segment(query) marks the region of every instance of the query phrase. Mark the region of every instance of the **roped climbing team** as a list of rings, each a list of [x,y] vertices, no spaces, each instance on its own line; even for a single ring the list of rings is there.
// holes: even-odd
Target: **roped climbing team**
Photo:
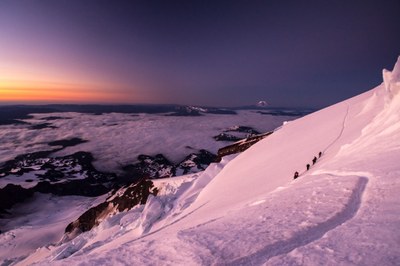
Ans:
[[[299,172],[296,171],[294,174],[294,179],[297,179],[299,176]],[[312,160],[312,165],[313,165],[317,162],[317,158],[315,155],[314,158]],[[318,158],[320,158],[322,156],[322,152],[320,151],[318,154]],[[310,164],[307,164],[306,166],[307,172],[310,168]]]

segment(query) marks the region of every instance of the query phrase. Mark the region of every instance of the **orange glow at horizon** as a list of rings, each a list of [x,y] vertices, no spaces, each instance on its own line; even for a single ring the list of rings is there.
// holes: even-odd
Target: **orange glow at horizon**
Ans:
[[[96,85],[80,84],[73,84],[52,82],[30,81],[0,80],[0,103],[8,101],[19,102],[99,102],[116,103],[130,100],[126,98],[132,98],[131,95],[127,95],[120,91],[111,90],[110,88],[106,89]]]

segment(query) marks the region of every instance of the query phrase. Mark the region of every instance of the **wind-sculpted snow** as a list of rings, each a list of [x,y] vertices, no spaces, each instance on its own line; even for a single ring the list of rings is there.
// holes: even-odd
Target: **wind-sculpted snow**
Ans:
[[[75,221],[69,224],[65,230],[66,233],[72,233],[76,230],[83,232],[88,231],[105,219],[109,216],[111,216],[116,213],[129,210],[139,204],[145,204],[149,195],[157,195],[158,191],[154,186],[152,181],[143,179],[134,184],[124,188],[122,188],[116,192],[121,195],[115,196],[90,209],[83,214]]]
[[[383,72],[383,79],[385,88],[388,93],[398,93],[400,89],[400,55],[394,67],[393,71],[389,71],[385,69],[381,72]]]

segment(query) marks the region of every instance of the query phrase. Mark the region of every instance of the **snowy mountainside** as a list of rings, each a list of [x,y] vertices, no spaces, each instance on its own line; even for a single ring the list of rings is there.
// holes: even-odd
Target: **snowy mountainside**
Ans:
[[[399,229],[400,153],[400,81],[395,74],[400,71],[400,58],[392,72],[385,71],[384,84],[355,97],[286,124],[274,133],[239,155],[224,158],[222,162],[212,164],[202,173],[153,181],[159,192],[156,196],[150,196],[145,204],[107,218],[92,230],[79,235],[71,241],[62,242],[39,249],[17,264],[63,265],[72,264],[98,265],[131,264],[203,265],[218,264],[241,265],[396,265],[400,260]],[[293,181],[296,170],[301,175]],[[316,163],[312,164],[313,157],[317,157]],[[311,165],[310,170],[305,169],[307,164]]]

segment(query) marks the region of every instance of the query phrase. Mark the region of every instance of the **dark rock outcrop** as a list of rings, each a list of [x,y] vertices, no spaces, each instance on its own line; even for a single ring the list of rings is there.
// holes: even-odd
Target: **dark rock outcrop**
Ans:
[[[164,178],[191,173],[194,173],[205,170],[206,167],[213,162],[214,162],[217,157],[216,155],[206,150],[202,149],[197,152],[192,153],[188,155],[185,159],[177,164],[173,164],[166,158],[162,154],[158,154],[155,156],[143,155],[139,155],[138,158],[139,162],[137,163],[125,166],[123,169],[125,171],[126,181],[128,183],[139,179],[145,177],[152,179]]]
[[[76,220],[68,225],[65,230],[66,233],[78,233],[87,231],[98,225],[104,219],[118,212],[127,211],[140,204],[145,204],[150,194],[151,195],[157,196],[158,191],[151,180],[143,179],[136,183],[116,191],[113,196],[108,199],[104,202],[96,206],[91,208],[84,213]]]
[[[166,115],[167,116],[200,116],[202,115],[198,109],[190,107],[191,106],[180,106],[176,107],[174,112]]]
[[[18,202],[22,202],[33,195],[34,192],[49,193],[56,195],[73,195],[88,196],[92,197],[102,195],[114,188],[119,187],[118,182],[112,182],[118,179],[116,174],[97,171],[92,164],[93,158],[91,154],[86,152],[79,152],[63,157],[50,157],[50,154],[56,150],[51,151],[45,151],[32,153],[18,156],[14,159],[6,162],[0,169],[0,178],[10,175],[15,175],[20,176],[29,173],[28,178],[24,181],[28,183],[37,182],[37,184],[28,189],[19,185],[9,184],[0,191],[0,212],[5,212]]]
[[[41,181],[57,182],[72,179],[88,179],[93,184],[107,182],[116,178],[115,173],[104,173],[96,170],[92,164],[93,160],[91,153],[85,152],[78,152],[71,155],[60,157],[50,157],[51,153],[61,149],[57,149],[52,151],[45,151],[27,154],[18,156],[14,159],[6,162],[0,169],[0,177],[12,174],[20,176],[26,173],[31,172]]]
[[[216,161],[220,161],[221,160],[223,156],[228,156],[226,155],[234,154],[245,151],[247,149],[256,143],[274,132],[271,131],[266,133],[253,136],[250,137],[239,141],[231,145],[222,148],[218,150],[218,153]]]
[[[153,157],[148,155],[139,155],[138,158],[139,162],[134,164],[128,165],[122,168],[129,177],[130,175],[133,180],[137,180],[141,178],[146,177],[153,179],[170,177],[175,175],[175,166],[166,158],[162,154],[158,154]]]
[[[221,133],[219,135],[212,137],[217,141],[227,141],[234,142],[260,134],[258,131],[250,127],[244,126],[235,126],[225,130]]]
[[[218,135],[213,137],[216,141],[228,141],[233,142],[241,140],[242,138],[228,134],[223,132]]]
[[[192,153],[189,155],[181,162],[176,166],[176,175],[183,175],[191,173],[195,173],[206,169],[208,165],[215,161],[217,157],[216,155],[206,150],[202,149],[197,153]]]
[[[228,109],[224,108],[212,108],[208,107],[206,108],[202,107],[190,106],[175,106],[175,111],[169,114],[166,115],[169,116],[200,116],[204,114],[210,114],[231,115],[236,115],[237,113],[233,110]]]
[[[251,127],[245,126],[235,126],[226,130],[225,132],[237,132],[246,133],[252,135],[257,135],[261,133]]]

